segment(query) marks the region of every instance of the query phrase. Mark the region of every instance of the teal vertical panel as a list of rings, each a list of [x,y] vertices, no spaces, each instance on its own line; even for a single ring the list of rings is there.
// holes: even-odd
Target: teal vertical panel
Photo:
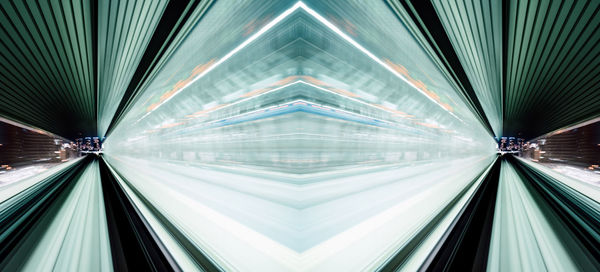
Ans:
[[[489,121],[496,135],[502,135],[502,93],[501,85],[502,67],[501,42],[502,34],[500,29],[502,20],[502,12],[500,4],[486,1],[454,0],[452,1],[433,1],[433,5],[459,58]]]
[[[98,35],[99,39],[98,56],[98,135],[104,135],[139,63],[166,6],[167,1],[131,1],[127,0],[121,1],[100,1],[98,12]]]
[[[86,134],[93,134],[95,130],[95,104],[93,80],[92,28],[91,7],[89,1],[41,1],[29,0],[27,1],[1,1],[0,6],[1,35],[0,40],[0,58],[2,62],[0,69],[0,116],[71,138],[79,132]]]

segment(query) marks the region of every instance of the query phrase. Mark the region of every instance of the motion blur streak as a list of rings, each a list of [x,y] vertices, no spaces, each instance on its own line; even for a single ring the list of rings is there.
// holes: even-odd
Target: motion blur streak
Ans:
[[[157,211],[141,210],[143,216],[150,218],[162,214],[222,270],[298,271],[371,270],[381,266],[428,224],[433,217],[451,205],[441,224],[446,227],[478,185],[477,178],[495,159],[495,143],[464,104],[409,33],[383,3],[365,4],[352,1],[344,11],[355,15],[362,9],[379,15],[374,23],[362,17],[347,17],[356,20],[357,34],[374,27],[370,24],[387,25],[392,28],[378,28],[404,48],[391,51],[367,36],[351,38],[321,14],[334,18],[338,15],[333,2],[297,3],[286,9],[280,5],[264,6],[252,14],[280,14],[238,45],[224,42],[219,52],[209,55],[195,41],[217,38],[205,27],[223,19],[209,16],[234,7],[219,1],[192,32],[106,140],[104,158],[127,186],[146,199]],[[192,74],[195,67],[212,59],[219,59],[165,99],[156,100],[182,82],[176,78]],[[402,60],[403,66],[410,71],[412,82],[383,62],[382,58]],[[453,114],[416,86],[417,82],[427,82],[429,90],[456,110]],[[185,252],[168,233],[159,233],[159,238],[180,252]],[[193,263],[185,253],[172,254],[179,263]],[[153,229],[165,228],[157,221],[149,221]],[[414,264],[421,262],[427,255],[414,255]],[[453,151],[467,137],[470,144]],[[455,194],[470,191],[454,203]],[[390,52],[405,52],[404,57],[394,54]],[[148,110],[148,104],[160,103]],[[289,79],[293,82],[279,85]]]
[[[490,253],[488,267],[489,271],[530,270],[544,267],[548,270],[565,271],[583,271],[594,270],[600,267],[598,256],[599,236],[598,238],[600,206],[597,202],[588,198],[559,180],[549,177],[539,170],[540,166],[536,166],[524,160],[517,162],[514,157],[502,163]],[[596,188],[591,188],[597,194],[600,189]]]
[[[564,271],[576,271],[576,265],[568,256],[567,250],[561,242],[552,228],[549,220],[544,215],[540,207],[536,205],[534,198],[527,190],[527,188],[512,166],[508,162],[503,162],[500,177],[499,193],[497,201],[490,256],[487,270],[494,271],[534,270],[540,267],[545,267],[549,270]]]
[[[593,1],[506,1],[494,3],[470,0],[431,1],[411,0],[229,0],[149,1],[127,0],[74,1],[0,1],[0,212],[0,271],[527,271],[600,271],[600,100],[599,90],[600,4]]]

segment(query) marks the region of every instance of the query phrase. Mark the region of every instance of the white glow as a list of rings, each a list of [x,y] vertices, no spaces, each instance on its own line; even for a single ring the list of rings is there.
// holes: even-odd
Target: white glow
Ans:
[[[353,39],[338,28],[318,13],[308,7],[302,2],[298,2],[301,8],[311,15],[330,29],[363,53],[390,72],[418,91],[431,101],[450,114],[462,122],[463,121],[436,101],[422,91],[403,76],[388,65]]]
[[[302,3],[298,2],[293,6],[289,9],[284,12],[251,36],[235,48],[213,64],[181,88],[175,93],[166,99],[158,105],[152,110],[147,113],[138,120],[139,121],[146,117],[149,114],[157,109],[165,103],[169,101],[178,94],[182,91],[217,67],[226,61],[234,55],[243,49],[266,32],[272,28],[300,7]]]
[[[318,13],[310,8],[305,4],[300,1],[281,14],[231,51],[224,56],[185,85],[172,95],[163,101],[150,111],[145,114],[135,122],[141,121],[151,113],[180,93],[188,87],[223,63],[257,39],[284,19],[298,9],[302,9],[349,43],[380,65],[413,88],[418,91],[428,99],[457,119],[464,123],[464,121],[435,100],[429,96],[403,76],[388,65],[345,33]]]

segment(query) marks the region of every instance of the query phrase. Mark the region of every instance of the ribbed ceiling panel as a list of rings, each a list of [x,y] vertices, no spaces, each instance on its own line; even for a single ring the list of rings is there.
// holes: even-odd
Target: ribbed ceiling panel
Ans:
[[[456,66],[462,66],[492,127],[497,136],[517,136],[532,138],[600,116],[600,0],[576,1],[572,0],[554,1],[521,1],[433,0],[431,8],[418,10],[421,19],[432,21],[430,14],[434,12],[444,27],[444,33],[439,33],[433,24],[425,24],[437,42],[446,35],[451,42],[453,51],[444,53],[446,58],[456,54],[461,63],[452,63],[452,70],[461,70]],[[422,1],[408,0],[410,6],[427,7]]]
[[[182,24],[176,21],[191,14],[187,9],[199,6],[202,11],[209,5],[180,4],[172,23],[162,18],[169,1],[84,1],[34,0],[26,1],[0,0],[0,116],[67,137],[101,134],[116,120],[114,112],[124,110],[159,62],[155,60],[139,69],[147,48],[164,21],[166,33],[177,33]],[[509,1],[435,0],[433,6],[458,58],[461,66],[467,75],[469,83],[477,97],[473,104],[481,106],[496,135],[520,135],[527,138],[532,138],[600,115],[600,1]],[[170,34],[157,40],[155,48],[162,48],[173,39]],[[135,73],[140,73],[139,80],[133,80]],[[168,54],[161,53],[156,57],[161,59]],[[503,125],[503,133],[498,132]]]
[[[98,35],[99,39],[98,50],[98,90],[98,135],[104,135],[116,111],[120,101],[124,94],[131,79],[132,78],[168,2],[164,1],[138,1],[132,0],[120,1],[108,0],[99,2],[98,17]]]
[[[505,112],[504,135],[515,135],[519,133],[530,138],[600,115],[600,13],[600,1],[511,1],[507,8],[507,21],[505,25],[506,45]]]
[[[80,132],[87,135],[95,134],[96,126],[95,119],[96,118],[92,38],[92,10],[89,1],[38,1],[0,1],[0,115],[36,127],[64,136],[70,137],[76,135]]]
[[[501,1],[447,0],[435,0],[433,4],[458,57],[474,89],[493,130],[496,135],[502,135],[502,29],[502,10]]]

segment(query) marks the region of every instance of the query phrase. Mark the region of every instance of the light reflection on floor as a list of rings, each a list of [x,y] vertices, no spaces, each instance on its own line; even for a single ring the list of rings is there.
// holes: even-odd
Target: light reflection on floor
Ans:
[[[16,167],[10,170],[6,170],[0,171],[0,187],[10,184],[17,181],[31,177],[47,170],[60,163],[47,163],[45,164],[40,164],[20,167],[16,168]]]
[[[565,164],[545,163],[540,163],[562,174],[590,183],[595,185],[600,186],[600,171],[596,170],[590,170],[586,168],[578,167]]]

